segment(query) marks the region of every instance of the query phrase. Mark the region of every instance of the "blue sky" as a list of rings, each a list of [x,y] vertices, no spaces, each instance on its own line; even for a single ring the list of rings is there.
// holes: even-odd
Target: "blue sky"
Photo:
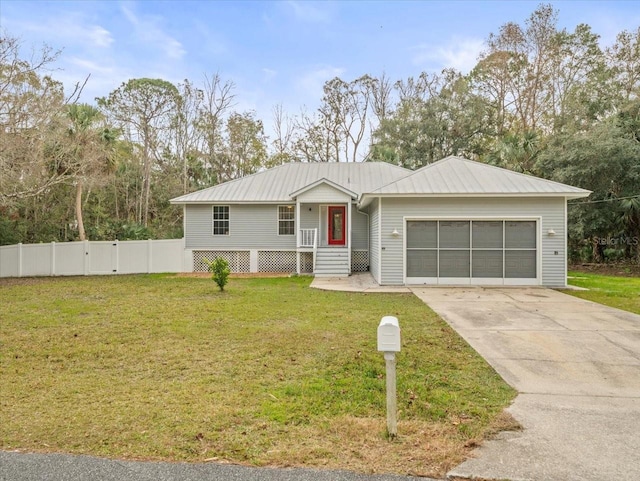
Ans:
[[[364,74],[379,75],[384,71],[393,81],[452,66],[466,72],[473,66],[487,36],[508,21],[523,22],[540,2],[536,1],[322,1],[133,1],[50,1],[0,0],[0,28],[23,41],[25,52],[44,43],[63,51],[51,75],[70,86],[92,74],[82,97],[83,101],[93,103],[93,97],[106,95],[128,79],[142,77],[161,78],[177,83],[186,78],[200,84],[204,74],[217,73],[236,84],[237,111],[253,110],[269,125],[273,106],[280,103],[288,113],[295,114],[304,106],[311,111],[319,105],[323,82],[337,76],[349,81]],[[572,31],[578,23],[588,23],[602,38],[602,45],[611,44],[622,29],[635,29],[640,23],[640,1],[551,1],[559,10],[559,25]]]

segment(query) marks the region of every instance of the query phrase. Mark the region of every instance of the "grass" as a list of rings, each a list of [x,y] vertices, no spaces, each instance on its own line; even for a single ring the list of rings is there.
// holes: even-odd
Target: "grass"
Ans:
[[[587,291],[566,291],[568,294],[602,304],[640,314],[640,277],[622,277],[608,276],[586,273],[575,271],[569,272],[569,284],[590,289]]]
[[[317,291],[309,288],[309,278],[232,279],[222,294],[210,279],[152,275],[78,278],[0,280],[0,449],[81,453],[115,458],[193,461],[215,460],[254,465],[307,466],[350,469],[366,473],[381,472],[439,476],[463,459],[476,444],[499,429],[515,427],[503,410],[516,393],[433,312],[411,294],[366,294]],[[396,315],[401,322],[403,346],[397,362],[398,381],[399,437],[391,442],[386,438],[384,359],[376,350],[376,329],[381,315]]]

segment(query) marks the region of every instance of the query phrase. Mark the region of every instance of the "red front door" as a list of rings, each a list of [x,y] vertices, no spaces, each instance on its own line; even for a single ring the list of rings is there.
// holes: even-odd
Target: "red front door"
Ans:
[[[345,245],[346,241],[346,223],[345,206],[328,206],[328,241],[329,245]]]

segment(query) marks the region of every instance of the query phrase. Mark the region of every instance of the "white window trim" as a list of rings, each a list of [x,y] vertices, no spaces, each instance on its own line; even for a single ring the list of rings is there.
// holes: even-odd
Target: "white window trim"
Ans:
[[[276,210],[276,216],[277,220],[276,227],[276,232],[277,236],[282,237],[290,237],[296,235],[296,221],[295,204],[278,204]],[[290,205],[293,209],[294,215],[293,219],[280,219],[280,207],[289,207]],[[293,222],[293,234],[280,234],[280,222]]]
[[[231,236],[230,224],[231,214],[231,210],[229,205],[219,204],[214,204],[211,211],[212,229],[212,236],[218,237],[223,236]],[[216,207],[226,207],[228,212],[228,217],[227,221],[228,225],[227,234],[215,234],[215,223],[216,219],[214,219],[214,211]]]

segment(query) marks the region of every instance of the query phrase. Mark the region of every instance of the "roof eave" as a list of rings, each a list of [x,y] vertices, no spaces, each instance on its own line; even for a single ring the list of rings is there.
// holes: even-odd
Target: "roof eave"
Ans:
[[[370,193],[366,193],[361,196],[361,203],[364,204],[368,199],[378,197],[391,197],[414,198],[458,198],[462,197],[475,198],[479,197],[484,198],[492,197],[509,198],[534,197],[555,197],[578,198],[588,197],[592,192],[587,190],[579,192],[533,192],[511,193],[457,193],[378,193],[374,192]]]

